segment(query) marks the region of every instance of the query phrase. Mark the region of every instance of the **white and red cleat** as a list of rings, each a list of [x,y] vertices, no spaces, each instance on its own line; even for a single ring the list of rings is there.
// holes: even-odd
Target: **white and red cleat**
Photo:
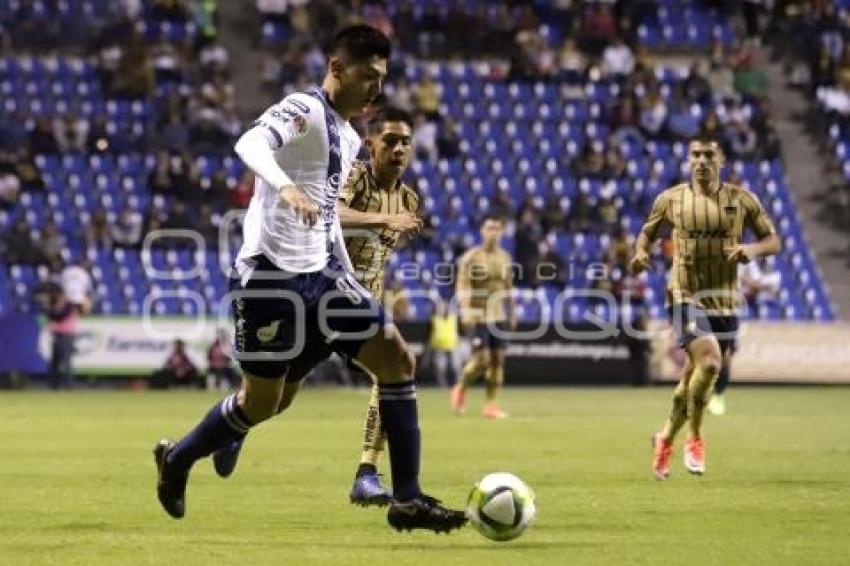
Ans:
[[[672,442],[665,438],[660,433],[656,433],[652,438],[653,454],[653,461],[652,465],[654,475],[657,480],[664,480],[669,477],[670,469],[670,463],[673,451],[673,447]]]
[[[451,389],[450,401],[452,409],[457,415],[463,415],[466,409],[465,398],[465,392],[459,383]]]
[[[689,472],[696,475],[702,475],[705,471],[705,450],[703,442],[701,438],[690,438],[686,441],[684,457],[684,465]]]

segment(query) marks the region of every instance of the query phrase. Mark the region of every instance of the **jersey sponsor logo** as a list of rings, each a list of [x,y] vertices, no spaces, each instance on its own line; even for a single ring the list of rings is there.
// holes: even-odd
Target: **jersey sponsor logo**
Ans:
[[[259,341],[263,343],[268,343],[274,338],[277,333],[281,321],[277,320],[272,322],[268,325],[260,328],[257,330],[256,335]]]
[[[341,181],[340,173],[334,173],[328,177],[327,184],[327,189],[324,201],[320,207],[320,213],[323,220],[326,224],[330,225],[333,221],[336,209],[336,203],[339,198]]]

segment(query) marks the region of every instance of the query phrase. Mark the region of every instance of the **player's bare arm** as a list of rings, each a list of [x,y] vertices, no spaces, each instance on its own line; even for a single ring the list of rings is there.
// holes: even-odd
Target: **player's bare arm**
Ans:
[[[505,275],[506,281],[506,286],[505,290],[506,294],[504,298],[504,306],[507,323],[510,330],[515,330],[517,325],[516,311],[514,307],[513,282],[513,273],[510,267]],[[510,265],[510,258],[508,258],[507,264]]]
[[[642,231],[638,237],[635,244],[635,252],[630,264],[630,269],[634,274],[638,274],[646,270],[650,262],[649,248],[652,244],[648,236]]]
[[[666,223],[667,192],[665,191],[659,195],[654,203],[651,211],[635,242],[635,252],[629,267],[633,274],[639,274],[648,268],[650,264],[650,256],[649,251],[655,239],[661,225]]]
[[[418,232],[422,226],[422,220],[413,214],[406,212],[397,214],[375,213],[358,211],[340,203],[338,209],[342,226],[348,228],[373,228],[388,229],[403,233]]]
[[[458,260],[458,266],[456,288],[456,294],[460,315],[460,325],[462,330],[466,330],[471,312],[471,285],[469,273],[471,259],[471,255],[468,251]]]
[[[772,255],[778,253],[781,249],[781,240],[775,233],[770,235],[755,242],[746,244],[739,244],[731,248],[728,252],[727,258],[730,262],[743,263],[748,263],[756,257],[766,255]]]

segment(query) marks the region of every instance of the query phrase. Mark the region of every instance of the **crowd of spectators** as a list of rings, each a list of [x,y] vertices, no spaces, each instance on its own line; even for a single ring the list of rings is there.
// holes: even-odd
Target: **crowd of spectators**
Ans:
[[[8,263],[46,264],[65,244],[102,247],[139,247],[145,233],[156,228],[200,228],[209,244],[217,244],[213,222],[233,204],[245,206],[244,186],[219,171],[203,178],[194,163],[198,155],[224,156],[243,127],[235,112],[235,89],[231,82],[229,53],[218,40],[216,0],[122,0],[114,2],[89,2],[95,12],[83,18],[62,11],[59,5],[29,0],[16,3],[17,8],[0,13],[0,43],[7,53],[30,53],[46,57],[62,56],[95,62],[97,86],[104,100],[116,105],[124,101],[144,110],[125,123],[100,114],[87,117],[79,107],[80,101],[71,99],[66,112],[30,114],[25,112],[0,113],[0,208],[12,210],[22,192],[41,193],[46,187],[33,156],[141,154],[156,154],[156,165],[147,183],[151,193],[162,197],[160,206],[143,210],[125,203],[114,213],[98,207],[80,232],[46,236],[57,229],[49,222],[40,238],[33,239],[32,228],[20,221],[3,239],[0,252]],[[165,34],[162,29],[182,29],[181,34]],[[37,26],[51,19],[36,33]]]
[[[255,101],[259,109],[288,92],[320,81],[326,60],[323,49],[338,26],[363,20],[384,30],[397,45],[386,95],[390,103],[411,111],[416,116],[416,158],[431,162],[466,158],[455,117],[445,115],[441,85],[427,72],[417,81],[406,79],[405,67],[415,59],[487,59],[501,62],[492,66],[492,81],[551,81],[581,89],[588,81],[618,85],[618,95],[601,109],[599,119],[612,127],[607,137],[591,138],[575,158],[561,165],[572,177],[610,184],[631,177],[624,145],[651,141],[678,142],[700,132],[714,134],[732,159],[774,159],[782,155],[766,98],[768,84],[760,66],[758,2],[745,2],[740,38],[729,45],[716,40],[707,52],[695,54],[693,65],[669,93],[659,77],[657,55],[640,43],[636,30],[643,14],[653,12],[653,1],[523,3],[505,0],[467,9],[460,2],[441,12],[430,2],[423,8],[410,1],[256,0],[256,11],[263,23],[283,27],[286,41],[265,43],[262,73],[268,99]],[[37,245],[25,223],[4,235],[7,262],[44,263],[71,239],[100,248],[137,247],[150,230],[191,228],[200,232],[208,246],[218,246],[217,227],[223,209],[246,206],[252,194],[252,174],[230,179],[223,171],[201,176],[196,155],[227,153],[242,126],[237,116],[228,52],[217,39],[217,2],[196,0],[121,0],[85,23],[87,37],[78,43],[95,60],[105,98],[145,102],[150,110],[140,127],[114,128],[102,117],[88,119],[74,109],[62,116],[18,119],[29,126],[22,145],[0,150],[0,207],[13,207],[20,192],[44,189],[32,155],[137,151],[156,156],[146,184],[156,205],[144,210],[122,205],[118,214],[97,208],[80,234],[62,234],[48,224]],[[563,233],[592,233],[621,248],[628,242],[613,189],[605,189],[597,200],[583,194],[572,200],[554,197],[514,203],[507,191],[500,191],[487,205],[508,218],[519,262],[526,267],[526,286],[564,288],[570,270],[552,243]],[[22,27],[5,25],[4,43],[20,49],[34,40]],[[611,263],[612,285],[631,285],[622,274],[622,254],[611,251],[603,261]],[[150,32],[164,25],[193,27],[197,32],[176,36]],[[651,203],[646,191],[635,195],[630,207],[644,213]],[[704,3],[732,14],[736,3],[717,1]],[[648,171],[647,186],[660,184],[657,169]],[[543,264],[553,266],[550,277],[537,277]],[[180,241],[159,238],[156,245],[174,247]],[[698,105],[710,111],[695,112]]]
[[[827,157],[826,170],[829,181],[827,190],[823,194],[823,219],[837,229],[846,231],[850,223],[850,182],[846,173],[847,154],[844,148],[850,138],[850,40],[850,10],[838,6],[833,2],[789,2],[780,20],[782,29],[791,40],[779,54],[783,56],[792,83],[808,92],[813,105],[808,126]],[[850,244],[847,251],[850,263]]]
[[[769,86],[761,65],[760,37],[764,34],[765,7],[755,0],[739,4],[714,0],[699,4],[732,17],[740,13],[737,38],[730,46],[715,39],[707,53],[697,53],[687,75],[675,83],[674,92],[665,92],[657,71],[656,56],[638,41],[637,27],[644,17],[657,9],[657,2],[577,2],[568,0],[550,3],[496,2],[469,8],[458,2],[441,11],[434,2],[418,7],[412,2],[358,1],[359,11],[343,3],[326,0],[307,1],[257,0],[257,10],[265,23],[284,27],[286,40],[268,45],[264,76],[271,99],[288,90],[300,89],[321,79],[323,43],[328,40],[326,22],[348,23],[357,17],[387,32],[398,47],[386,91],[390,103],[412,111],[416,117],[415,145],[417,158],[426,162],[464,157],[455,123],[441,112],[442,88],[427,72],[419,81],[409,81],[403,69],[411,57],[443,59],[489,59],[506,63],[492,65],[492,80],[559,82],[581,88],[591,80],[620,85],[618,97],[604,109],[602,119],[612,126],[609,139],[592,139],[568,165],[573,177],[608,182],[630,177],[622,142],[681,141],[701,132],[714,135],[731,159],[756,160],[781,158],[781,147],[766,99]],[[526,280],[529,285],[564,285],[563,264],[549,242],[560,232],[591,232],[615,238],[621,231],[620,205],[603,193],[601,200],[590,202],[584,195],[570,202],[528,200],[518,208],[506,195],[499,194],[487,204],[511,219],[518,258],[530,275],[541,262],[552,261],[559,274],[545,281]],[[635,204],[644,213],[651,202],[641,194]],[[705,115],[694,110],[696,104],[710,109]],[[649,184],[655,182],[656,172],[650,172]],[[451,200],[444,216],[451,217]]]

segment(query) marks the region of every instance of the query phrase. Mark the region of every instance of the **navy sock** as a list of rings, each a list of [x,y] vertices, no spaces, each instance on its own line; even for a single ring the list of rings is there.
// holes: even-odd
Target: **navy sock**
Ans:
[[[411,381],[403,383],[379,384],[379,407],[382,425],[387,437],[394,498],[403,501],[418,497],[421,493],[419,481],[421,440],[419,426],[415,384]]]
[[[723,363],[721,367],[717,381],[716,381],[714,390],[717,395],[722,395],[729,383],[730,379],[730,368],[728,363]]]
[[[179,441],[175,445],[168,455],[168,463],[187,472],[197,460],[208,456],[220,448],[234,441],[239,441],[243,439],[252,425],[238,405],[236,392],[213,406],[204,418],[195,428]]]

